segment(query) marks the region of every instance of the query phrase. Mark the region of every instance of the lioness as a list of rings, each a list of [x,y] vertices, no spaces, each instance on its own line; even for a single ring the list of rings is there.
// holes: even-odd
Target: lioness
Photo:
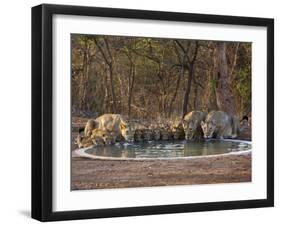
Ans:
[[[203,130],[204,134],[204,138],[213,138],[213,137],[221,139],[226,138],[236,138],[239,131],[239,122],[237,118],[236,117],[232,117],[226,113],[222,111],[211,111],[207,116],[205,122],[203,121],[201,122],[201,126]]]
[[[90,137],[92,133],[93,130],[95,129],[96,123],[94,119],[89,119],[86,124],[85,127],[84,131],[84,135],[87,137]]]
[[[103,131],[108,131],[113,132],[117,135],[115,136],[122,135],[126,141],[131,142],[133,141],[134,137],[134,131],[133,129],[120,114],[105,114],[101,116],[95,119],[96,120],[91,119],[88,121],[85,127],[85,135],[88,136],[92,133],[88,131],[90,130],[93,131],[93,129],[99,129]]]
[[[185,116],[182,122],[183,129],[185,134],[185,139],[188,140],[194,140],[203,138],[203,132],[200,124],[205,118],[207,114],[206,112],[198,111],[192,111],[185,115]]]

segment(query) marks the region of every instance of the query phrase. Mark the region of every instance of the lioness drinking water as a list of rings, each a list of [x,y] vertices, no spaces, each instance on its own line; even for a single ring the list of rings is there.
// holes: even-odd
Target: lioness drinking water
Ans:
[[[207,116],[205,122],[203,121],[201,122],[201,126],[203,130],[204,134],[204,138],[218,138],[220,139],[225,138],[236,138],[239,131],[239,122],[237,118],[229,115],[225,112],[221,111],[211,111]]]
[[[192,111],[185,115],[185,116],[182,122],[183,130],[184,128],[185,138],[187,140],[194,140],[203,138],[203,132],[200,124],[205,118],[207,114],[206,112],[198,111]]]

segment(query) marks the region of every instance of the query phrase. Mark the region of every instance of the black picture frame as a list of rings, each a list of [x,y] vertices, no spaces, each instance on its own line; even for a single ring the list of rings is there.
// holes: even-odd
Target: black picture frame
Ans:
[[[151,11],[124,9],[58,5],[43,4],[32,8],[32,218],[43,221],[71,220],[75,219],[98,218],[130,216],[140,215],[161,214],[202,211],[221,210],[251,208],[274,206],[274,20],[266,18],[209,15],[171,12]],[[52,19],[54,14],[92,16],[118,18],[139,19],[189,22],[218,24],[229,25],[242,25],[263,27],[267,27],[267,198],[254,200],[217,202],[186,204],[176,204],[153,206],[84,210],[79,210],[56,212],[52,210],[52,112],[52,42]]]

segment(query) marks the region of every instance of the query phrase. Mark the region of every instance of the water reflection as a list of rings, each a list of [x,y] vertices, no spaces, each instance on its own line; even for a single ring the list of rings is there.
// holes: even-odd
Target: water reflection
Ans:
[[[251,145],[243,142],[222,141],[214,140],[198,142],[188,142],[180,141],[170,142],[168,141],[143,143],[129,144],[118,144],[111,146],[97,147],[90,149],[86,151],[88,154],[92,154],[96,156],[108,157],[129,158],[171,158],[180,157],[197,156],[210,155],[221,154],[238,151],[243,151],[251,149]]]

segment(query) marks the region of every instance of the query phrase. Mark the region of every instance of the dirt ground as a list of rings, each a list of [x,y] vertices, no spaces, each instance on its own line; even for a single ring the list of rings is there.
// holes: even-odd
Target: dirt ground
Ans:
[[[251,154],[237,155],[231,155],[215,157],[186,159],[160,160],[136,160],[132,161],[128,160],[104,160],[81,158],[72,153],[72,176],[71,190],[99,189],[112,188],[139,187],[146,187],[172,185],[205,184],[222,183],[251,182]],[[72,151],[77,148],[74,141],[78,132],[78,128],[83,126],[88,119],[82,118],[74,117],[72,131]],[[250,129],[246,129],[241,135],[240,139],[250,139]]]

